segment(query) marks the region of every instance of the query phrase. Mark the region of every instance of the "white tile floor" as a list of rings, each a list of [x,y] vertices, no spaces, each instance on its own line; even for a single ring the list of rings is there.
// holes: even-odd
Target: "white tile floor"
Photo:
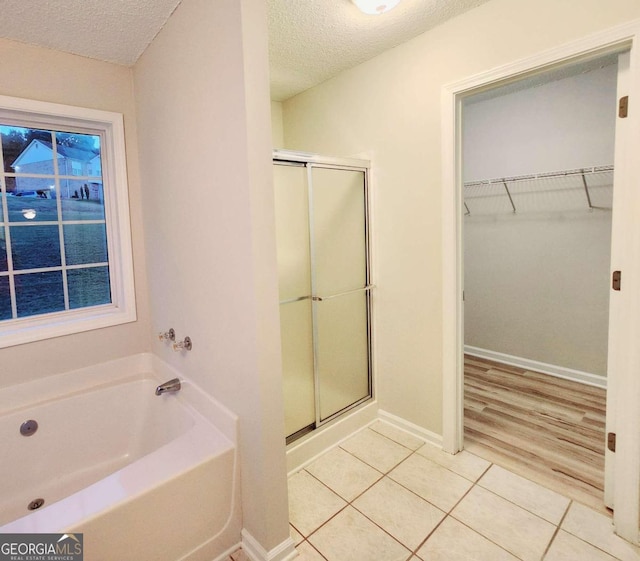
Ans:
[[[452,456],[388,424],[378,421],[327,453],[289,479],[291,535],[296,544],[301,561],[640,561],[640,549],[615,536],[609,518],[467,452]],[[245,561],[246,557],[239,551],[229,561]]]

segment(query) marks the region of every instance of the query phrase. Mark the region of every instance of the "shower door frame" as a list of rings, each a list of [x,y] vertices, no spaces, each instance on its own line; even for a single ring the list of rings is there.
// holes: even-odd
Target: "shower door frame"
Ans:
[[[372,291],[375,287],[372,281],[370,232],[370,207],[369,184],[370,160],[333,157],[295,151],[276,149],[273,153],[273,165],[282,165],[301,166],[305,168],[305,185],[308,197],[310,274],[311,282],[310,290],[311,296],[280,301],[280,306],[309,298],[311,302],[311,312],[312,336],[315,422],[298,430],[290,435],[286,435],[287,445],[314,431],[359,406],[374,399],[373,366]],[[335,412],[324,419],[321,418],[318,336],[317,304],[324,299],[316,294],[316,270],[314,242],[314,229],[313,184],[312,175],[313,169],[329,169],[363,172],[364,207],[365,273],[365,287],[346,291],[325,297],[327,299],[363,291],[366,296],[367,373],[368,392],[366,396]]]

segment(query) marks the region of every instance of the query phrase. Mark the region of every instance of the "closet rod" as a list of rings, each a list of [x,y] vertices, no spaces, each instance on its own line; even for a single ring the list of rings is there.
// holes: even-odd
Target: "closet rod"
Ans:
[[[548,179],[571,176],[582,175],[588,175],[615,171],[613,165],[607,166],[596,166],[592,167],[566,170],[554,172],[526,175],[506,177],[484,180],[465,182],[463,186],[467,187],[496,184],[497,183],[508,183],[522,181],[528,181],[540,179]]]

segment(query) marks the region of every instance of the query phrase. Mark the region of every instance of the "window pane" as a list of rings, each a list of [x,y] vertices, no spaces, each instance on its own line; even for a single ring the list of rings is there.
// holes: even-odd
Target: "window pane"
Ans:
[[[7,205],[9,213],[9,222],[16,222],[57,221],[58,217],[57,203],[54,197],[55,195],[54,183],[52,179],[47,179],[29,178],[31,189],[26,190],[16,191],[12,194],[8,194],[7,199]]]
[[[51,132],[35,129],[30,129],[4,125],[0,127],[0,133],[2,137],[2,144],[5,172],[23,174],[54,174],[52,139]],[[16,189],[21,190],[24,181],[28,182],[28,178],[18,177],[16,181]]]
[[[6,248],[6,244],[5,227],[0,225],[0,272],[6,272],[8,269],[7,255]]]
[[[71,309],[111,303],[111,294],[110,289],[109,270],[107,266],[101,267],[67,270],[67,276],[69,300],[69,305]]]
[[[78,181],[62,179],[60,182],[60,193],[62,208],[62,219],[66,221],[71,220],[102,220],[105,218],[104,207],[103,187],[101,182]]]
[[[0,320],[12,319],[11,299],[10,296],[9,278],[5,276],[0,278]]]
[[[66,260],[66,265],[73,265],[95,263],[102,263],[107,261],[107,246],[106,229],[105,224],[81,224],[77,225],[64,225],[64,233]]]
[[[15,276],[16,300],[17,305],[18,317],[23,317],[27,316],[61,311],[65,309],[64,302],[63,284],[61,271],[54,271],[52,272],[34,273]]]
[[[73,133],[56,132],[56,138],[58,158],[58,174],[63,175],[90,176],[101,176],[100,145],[100,137],[96,135],[89,135]]]
[[[13,266],[15,270],[20,270],[61,266],[59,231],[57,226],[30,226],[11,226],[11,247],[13,259]]]

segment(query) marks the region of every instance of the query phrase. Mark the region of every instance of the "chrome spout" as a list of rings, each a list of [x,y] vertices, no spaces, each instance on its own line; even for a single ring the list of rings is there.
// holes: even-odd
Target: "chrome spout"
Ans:
[[[155,393],[158,396],[168,392],[175,393],[181,389],[181,383],[179,379],[175,378],[164,383],[158,386],[157,387]]]

